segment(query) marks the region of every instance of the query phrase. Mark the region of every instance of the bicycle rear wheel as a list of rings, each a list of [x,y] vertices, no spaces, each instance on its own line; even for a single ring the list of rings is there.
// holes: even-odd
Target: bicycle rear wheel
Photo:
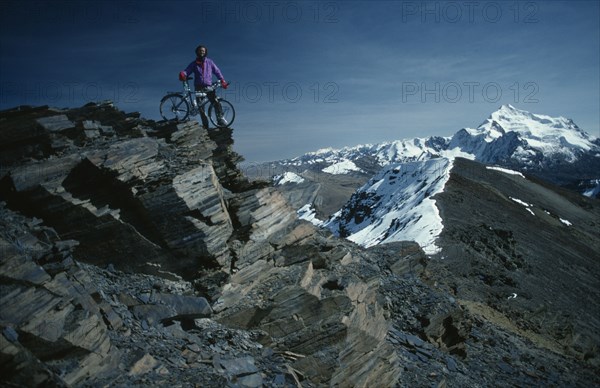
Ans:
[[[208,110],[208,115],[212,124],[219,128],[226,128],[230,126],[233,122],[235,118],[235,111],[233,106],[229,101],[222,99],[218,99],[219,102],[222,108],[223,117],[219,117],[217,113],[217,109],[211,103]]]
[[[190,109],[189,105],[185,98],[181,94],[173,93],[174,94],[169,94],[163,97],[160,103],[160,113],[163,119],[167,120],[184,121],[188,117]]]

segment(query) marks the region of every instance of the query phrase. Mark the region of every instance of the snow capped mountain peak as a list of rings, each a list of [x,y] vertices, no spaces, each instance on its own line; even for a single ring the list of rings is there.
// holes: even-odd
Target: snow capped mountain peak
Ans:
[[[579,128],[572,120],[561,116],[557,117],[553,117],[539,114],[534,114],[524,110],[520,110],[510,105],[503,105],[488,118],[480,127],[487,128],[495,122],[499,125],[506,131],[513,131],[525,136],[552,139],[563,135],[580,138],[578,140],[585,140],[589,141],[595,138],[589,135]],[[582,141],[576,141],[572,144],[576,145]]]
[[[504,110],[508,111],[519,110],[510,104],[504,104],[498,109],[500,110]]]
[[[555,161],[572,163],[580,159],[583,154],[590,153],[600,155],[600,140],[580,129],[572,120],[561,116],[557,117],[531,113],[509,104],[501,106],[476,128],[463,128],[450,137],[433,136],[426,138],[416,138],[399,140],[375,144],[367,144],[339,149],[324,148],[287,161],[282,161],[283,165],[312,165],[320,170],[336,164],[349,161],[355,162],[365,157],[371,158],[381,167],[391,163],[410,162],[428,159],[434,157],[450,157],[459,156],[477,160],[484,163],[517,165],[527,168],[539,168],[547,162],[551,164]]]
[[[464,152],[472,154],[475,159],[485,163],[498,163],[511,161],[524,165],[535,165],[543,159],[556,158],[569,162],[575,162],[583,153],[593,150],[598,151],[598,145],[594,143],[597,139],[583,131],[570,119],[531,113],[527,111],[518,109],[511,105],[502,105],[498,110],[494,112],[476,129],[465,128],[454,135],[448,148],[459,148]]]
[[[327,148],[322,148],[316,151],[307,153],[307,155],[316,155],[314,156],[322,155],[326,155],[336,151],[336,150],[330,147],[325,147]]]
[[[515,115],[523,115],[527,116],[531,115],[531,113],[525,110],[519,109],[514,106],[510,104],[503,104],[495,111],[490,115],[492,116],[500,114]]]

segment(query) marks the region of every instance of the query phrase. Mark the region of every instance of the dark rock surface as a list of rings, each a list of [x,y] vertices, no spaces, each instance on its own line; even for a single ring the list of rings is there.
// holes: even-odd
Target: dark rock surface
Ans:
[[[26,107],[0,113],[1,166],[0,185],[0,384],[11,386],[100,386],[275,387],[358,386],[365,387],[464,386],[600,386],[598,359],[598,241],[598,205],[536,181],[529,185],[474,165],[458,163],[447,192],[438,199],[444,219],[451,220],[442,239],[443,257],[427,257],[415,242],[401,242],[364,249],[299,220],[283,194],[261,181],[250,182],[236,166],[241,157],[232,150],[232,130],[204,130],[196,123],[155,122],[122,112],[108,103],[65,110]],[[525,196],[536,199],[531,209],[538,219],[508,197]],[[525,232],[535,227],[536,244]]]
[[[85,270],[81,269],[74,261],[70,247],[74,245],[57,240],[56,232],[44,226],[37,220],[31,220],[9,211],[2,204],[0,209],[2,230],[0,237],[0,250],[2,257],[0,264],[0,331],[0,363],[4,380],[15,384],[29,386],[75,385],[93,376],[98,378],[111,374],[119,361],[119,351],[111,342],[108,328],[119,329],[122,324],[109,305],[98,301],[99,292]]]
[[[600,202],[548,184],[533,177],[523,177],[490,170],[479,164],[463,159],[457,159],[445,191],[437,196],[439,208],[446,225],[441,237],[443,261],[431,261],[436,273],[432,278],[448,286],[457,300],[470,311],[485,317],[492,313],[496,318],[511,323],[505,329],[514,331],[547,349],[583,360],[596,367],[600,367],[600,319],[600,255]]]

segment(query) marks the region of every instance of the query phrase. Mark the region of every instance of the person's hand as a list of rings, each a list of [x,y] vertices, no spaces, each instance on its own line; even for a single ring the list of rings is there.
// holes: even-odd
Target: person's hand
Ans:
[[[229,85],[224,79],[220,81],[221,83],[221,85],[223,89],[227,89]]]
[[[181,81],[185,81],[187,77],[186,73],[183,71],[182,70],[179,74],[179,80]]]

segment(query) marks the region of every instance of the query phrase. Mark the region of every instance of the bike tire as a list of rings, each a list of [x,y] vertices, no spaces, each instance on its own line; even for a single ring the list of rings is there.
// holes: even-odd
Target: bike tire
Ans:
[[[214,106],[211,103],[208,110],[208,115],[210,120],[212,124],[219,128],[226,128],[231,126],[235,119],[235,110],[232,104],[228,101],[223,99],[219,99],[219,101],[223,110],[223,117],[226,121],[227,124],[224,125],[219,123],[216,110]]]
[[[176,93],[171,93],[173,94],[168,94],[161,99],[160,106],[160,113],[163,118],[168,121],[183,121],[187,119],[190,112],[190,108],[188,103],[184,96],[180,94]]]

